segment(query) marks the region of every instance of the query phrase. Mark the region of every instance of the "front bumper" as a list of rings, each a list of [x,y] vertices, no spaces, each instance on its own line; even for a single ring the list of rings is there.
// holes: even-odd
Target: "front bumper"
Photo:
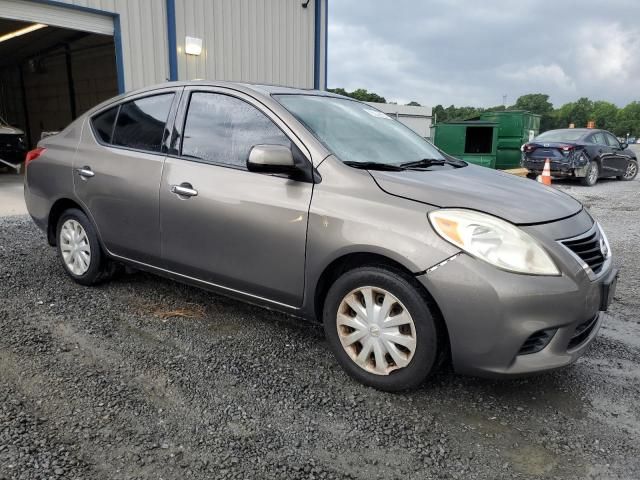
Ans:
[[[603,285],[616,274],[610,258],[593,281],[576,261],[566,257],[557,262],[563,272],[560,276],[548,277],[516,274],[504,271],[462,253],[440,267],[422,274],[417,278],[433,296],[441,311],[448,331],[454,369],[459,373],[493,377],[498,376],[518,376],[560,368],[575,362],[589,346],[597,334],[603,319],[600,310]],[[535,353],[524,354],[521,349],[532,335],[543,330],[554,330],[551,340],[543,349]],[[580,334],[585,325],[590,327]]]

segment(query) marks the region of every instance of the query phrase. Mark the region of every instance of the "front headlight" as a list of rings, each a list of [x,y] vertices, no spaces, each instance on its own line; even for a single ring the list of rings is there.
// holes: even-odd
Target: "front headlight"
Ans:
[[[458,247],[469,254],[502,269],[518,273],[538,275],[560,275],[559,271],[551,258],[538,242],[526,232],[511,224],[494,216],[470,210],[456,209],[443,209],[430,212],[428,216],[433,227],[442,238]]]

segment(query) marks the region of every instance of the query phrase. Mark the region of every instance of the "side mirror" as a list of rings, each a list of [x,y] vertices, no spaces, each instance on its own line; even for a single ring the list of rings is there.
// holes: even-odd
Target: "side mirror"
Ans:
[[[247,169],[252,172],[269,173],[291,173],[295,171],[295,165],[291,149],[288,147],[280,145],[256,145],[251,148],[247,162]]]
[[[623,150],[627,149],[629,147],[628,143],[624,143],[624,142],[620,144],[620,149]]]

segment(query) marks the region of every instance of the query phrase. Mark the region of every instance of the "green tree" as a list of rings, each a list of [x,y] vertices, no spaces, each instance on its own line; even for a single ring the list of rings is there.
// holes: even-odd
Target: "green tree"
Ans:
[[[549,95],[540,93],[521,95],[511,109],[526,110],[541,115],[541,121],[540,130],[543,131],[550,129],[554,127],[555,120],[553,116],[554,109],[552,104],[549,100]]]
[[[432,113],[434,121],[435,122],[443,122],[447,121],[447,116],[446,112],[444,108],[441,104],[439,104],[434,107],[433,106]]]
[[[453,104],[445,108],[441,105],[436,105],[432,110],[432,114],[438,123],[449,121],[457,121],[470,119],[479,116],[486,109],[468,106],[462,107],[455,107]]]
[[[612,103],[604,101],[594,101],[590,120],[594,120],[597,128],[605,129],[614,132],[617,130],[617,123],[618,107]]]
[[[587,126],[588,121],[592,119],[591,116],[594,109],[594,103],[586,97],[582,97],[575,102],[568,103],[562,106],[556,114],[556,123],[555,128],[566,128],[573,123],[576,128],[583,128]]]
[[[349,92],[342,88],[337,87],[339,88],[327,89],[328,91],[345,96],[356,99],[360,101],[371,102],[386,103],[386,99],[383,97],[373,92],[370,92],[365,89],[361,88],[355,90],[351,92]]]
[[[618,111],[614,133],[619,136],[626,136],[628,132],[632,136],[640,136],[640,101],[634,101]]]
[[[415,101],[410,101],[412,102],[407,103],[407,106],[421,106],[421,104]]]

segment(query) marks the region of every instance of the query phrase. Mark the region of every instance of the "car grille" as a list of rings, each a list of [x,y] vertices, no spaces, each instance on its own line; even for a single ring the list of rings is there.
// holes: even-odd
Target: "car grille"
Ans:
[[[548,345],[556,331],[556,329],[548,329],[544,330],[538,331],[529,336],[520,349],[517,355],[524,355],[536,353],[542,350]]]
[[[573,335],[570,340],[567,348],[570,350],[575,348],[579,346],[584,343],[591,333],[595,327],[597,323],[598,315],[596,315],[587,321],[582,323],[577,326],[575,330]]]
[[[594,228],[593,232],[582,238],[562,241],[562,243],[586,263],[594,273],[599,273],[602,268],[605,261],[605,257],[602,251],[601,244],[601,237],[598,228]]]

